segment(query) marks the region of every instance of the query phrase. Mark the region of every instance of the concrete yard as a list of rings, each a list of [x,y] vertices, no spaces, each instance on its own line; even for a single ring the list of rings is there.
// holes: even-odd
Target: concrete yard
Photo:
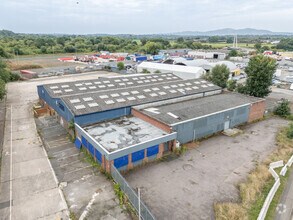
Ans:
[[[61,77],[53,77],[45,79],[37,79],[29,81],[8,83],[7,87],[8,93],[6,104],[6,112],[1,171],[0,196],[0,219],[38,219],[68,219],[68,210],[67,205],[63,197],[63,193],[58,186],[55,176],[41,141],[37,132],[32,110],[33,105],[38,99],[37,90],[36,86],[40,84],[47,83],[62,82],[83,79],[92,79],[101,76],[110,76],[105,72],[100,72],[97,74],[88,74],[72,75]],[[85,208],[92,198],[91,193],[83,204]],[[107,196],[112,199],[113,192]],[[97,189],[103,187],[103,185],[98,185]],[[97,195],[96,201],[100,200]]]
[[[253,169],[256,163],[262,160],[271,152],[275,149],[275,137],[279,128],[288,124],[287,121],[277,118],[272,118],[267,120],[245,126],[243,134],[233,137],[229,137],[222,135],[215,136],[201,142],[198,148],[189,150],[179,158],[171,159],[167,159],[157,163],[150,164],[126,174],[126,179],[133,188],[141,187],[141,194],[143,200],[158,220],[199,219],[214,219],[213,203],[219,201],[237,201],[239,198],[239,192],[237,188],[237,184],[245,180],[249,171]]]
[[[88,219],[104,219],[110,217],[116,219],[129,219],[129,217],[119,205],[119,202],[114,193],[112,183],[101,173],[89,163],[87,162],[84,154],[78,150],[68,138],[65,130],[57,121],[54,117],[49,116],[36,119],[38,129],[39,129],[43,138],[44,138],[45,146],[53,168],[56,174],[58,181],[62,187],[63,192],[70,210],[76,217],[80,217],[82,215]],[[90,205],[86,208],[89,203]]]
[[[112,152],[118,149],[122,149],[126,147],[146,141],[160,137],[167,134],[167,133],[156,127],[138,118],[132,117],[125,117],[109,122],[105,122],[90,126],[84,128],[87,132],[103,146],[110,152]]]

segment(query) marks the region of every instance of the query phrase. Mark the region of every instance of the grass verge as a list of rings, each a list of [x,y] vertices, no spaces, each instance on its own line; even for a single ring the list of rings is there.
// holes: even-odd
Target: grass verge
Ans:
[[[279,203],[285,188],[288,180],[289,178],[290,173],[290,169],[288,169],[286,174],[283,178],[283,176],[280,176],[280,186],[275,195],[271,203],[266,216],[266,220],[273,220],[276,214],[276,209]],[[278,173],[280,173],[281,169],[280,170],[279,168]]]
[[[8,62],[8,67],[13,71],[28,69],[37,69],[44,68],[40,65],[36,64],[18,64],[10,62]]]
[[[270,163],[280,160],[284,160],[286,164],[293,152],[293,141],[287,137],[288,126],[285,128],[281,129],[277,135],[276,140],[277,149],[264,161],[260,164],[257,164],[256,168],[249,174],[246,182],[239,184],[239,188],[241,201],[240,203],[230,203],[232,202],[216,203],[214,205],[215,215],[217,220],[240,220],[257,219],[259,213],[262,207],[264,201],[274,183],[274,179],[267,169]],[[279,189],[269,209],[268,213],[268,217],[274,215],[275,209],[278,202],[282,193],[284,186],[287,177],[282,177],[281,181],[283,185]]]

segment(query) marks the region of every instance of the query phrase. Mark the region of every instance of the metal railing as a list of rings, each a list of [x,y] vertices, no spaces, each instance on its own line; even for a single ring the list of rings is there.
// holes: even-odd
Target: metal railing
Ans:
[[[139,199],[137,194],[131,187],[128,183],[116,168],[115,168],[113,164],[111,167],[111,173],[113,178],[115,182],[119,184],[121,189],[126,195],[128,198],[130,202],[136,210],[138,213],[140,208],[140,215],[141,219],[146,220],[155,220],[155,218],[148,208],[147,207],[142,201],[140,198],[140,207],[139,206]]]

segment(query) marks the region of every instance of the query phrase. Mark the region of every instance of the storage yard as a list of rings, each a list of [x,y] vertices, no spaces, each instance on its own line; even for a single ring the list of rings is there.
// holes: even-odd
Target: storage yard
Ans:
[[[272,151],[276,148],[275,143],[275,135],[280,127],[287,125],[287,121],[275,118],[246,126],[243,129],[244,133],[235,137],[228,137],[223,135],[219,135],[200,142],[198,147],[189,150],[182,156],[178,158],[174,157],[152,164],[137,169],[126,174],[126,179],[132,187],[141,189],[141,198],[152,211],[157,218],[163,220],[167,219],[190,220],[196,219],[203,220],[214,219],[213,203],[223,201],[238,201],[239,197],[239,191],[236,185],[245,180],[249,172]]]

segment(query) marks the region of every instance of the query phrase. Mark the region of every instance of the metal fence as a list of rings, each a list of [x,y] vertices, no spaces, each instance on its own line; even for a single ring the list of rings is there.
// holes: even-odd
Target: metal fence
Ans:
[[[111,173],[113,178],[115,182],[119,184],[121,189],[126,195],[133,206],[136,210],[138,213],[139,211],[139,201],[137,193],[131,188],[128,183],[116,168],[115,168],[113,164],[111,168]],[[140,213],[141,219],[146,220],[155,220],[155,218],[145,204],[140,199]]]

